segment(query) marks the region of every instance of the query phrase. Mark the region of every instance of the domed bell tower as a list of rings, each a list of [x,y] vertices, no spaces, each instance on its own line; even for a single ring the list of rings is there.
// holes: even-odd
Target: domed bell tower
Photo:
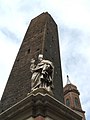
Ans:
[[[67,83],[64,88],[64,101],[65,105],[69,107],[75,111],[84,118],[82,119],[85,120],[85,114],[84,116],[85,112],[85,111],[82,110],[80,99],[79,97],[80,93],[75,85],[72,84],[69,79],[69,77],[67,74]]]

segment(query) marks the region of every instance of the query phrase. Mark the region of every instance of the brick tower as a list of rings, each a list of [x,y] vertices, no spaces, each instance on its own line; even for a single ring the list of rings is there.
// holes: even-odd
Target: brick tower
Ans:
[[[83,120],[85,120],[85,114],[84,116],[85,112],[85,111],[82,110],[81,104],[79,96],[80,95],[79,91],[78,91],[76,86],[72,84],[71,83],[69,79],[69,77],[67,74],[67,83],[65,87],[64,88],[64,101],[65,105],[69,107],[74,110],[83,117]]]
[[[60,56],[59,46],[58,33],[57,26],[55,22],[51,16],[46,12],[47,13],[43,13],[32,20],[25,35],[25,36],[19,51],[14,64],[10,75],[0,103],[1,110],[0,116],[0,120],[82,120],[82,117],[66,106],[64,104],[63,88],[62,77],[61,63]],[[54,87],[52,93],[54,94],[49,93],[47,89],[41,87],[36,89],[33,91],[31,91],[31,83],[32,75],[30,71],[30,61],[31,61],[33,57],[36,61],[36,63],[38,63],[37,58],[39,54],[43,54],[43,55],[47,62],[48,60],[52,61],[54,68],[53,83]]]
[[[54,92],[54,94],[55,98],[62,102],[63,102],[63,88],[62,77],[61,62],[59,48],[58,32],[56,23],[55,22],[51,16],[46,12],[47,13],[43,13],[35,18],[31,20],[31,22],[28,28],[22,43],[20,49],[18,53],[12,69],[10,75],[5,89],[2,97],[1,101],[3,105],[3,110],[4,110],[21,100],[27,96],[31,89],[30,80],[31,76],[30,67],[30,62],[32,58],[37,59],[38,55],[38,54],[42,53],[45,59],[48,59],[53,62],[55,71],[54,74],[54,86],[55,88],[53,92]]]

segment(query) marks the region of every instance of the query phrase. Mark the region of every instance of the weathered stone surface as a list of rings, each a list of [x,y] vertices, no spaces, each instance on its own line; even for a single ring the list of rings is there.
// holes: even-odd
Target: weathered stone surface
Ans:
[[[29,118],[25,120],[34,120],[34,118],[32,117]]]
[[[18,103],[14,105],[10,108],[0,114],[0,120],[36,120],[36,118],[44,119],[45,117],[45,120],[82,120],[82,117],[80,116],[71,109],[65,106],[64,104],[57,100],[53,97],[46,93],[47,94],[36,93],[38,94],[31,94],[22,100],[18,102]]]
[[[1,100],[3,106],[2,111],[3,111],[15,104],[26,97],[29,92],[31,91],[31,87],[30,78],[31,78],[30,65],[31,58],[33,58],[37,59],[38,54],[43,54],[45,59],[48,59],[53,62],[55,68],[54,79],[54,91],[53,91],[55,98],[62,102],[63,102],[63,91],[62,76],[61,65],[59,47],[58,32],[56,23],[55,22],[51,16],[47,13],[42,13],[42,14],[31,20],[31,22],[26,33],[20,48],[15,61],[12,69],[7,83]]]

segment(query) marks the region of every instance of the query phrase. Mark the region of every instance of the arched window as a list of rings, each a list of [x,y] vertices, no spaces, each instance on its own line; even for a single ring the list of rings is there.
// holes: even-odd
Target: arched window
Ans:
[[[66,102],[66,104],[69,108],[70,104],[70,101],[67,97]]]
[[[79,104],[78,98],[75,97],[75,106],[78,106]]]

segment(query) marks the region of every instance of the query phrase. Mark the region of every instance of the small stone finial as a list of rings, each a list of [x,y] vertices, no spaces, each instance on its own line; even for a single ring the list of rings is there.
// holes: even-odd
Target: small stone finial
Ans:
[[[71,84],[68,74],[67,77],[67,84]]]

